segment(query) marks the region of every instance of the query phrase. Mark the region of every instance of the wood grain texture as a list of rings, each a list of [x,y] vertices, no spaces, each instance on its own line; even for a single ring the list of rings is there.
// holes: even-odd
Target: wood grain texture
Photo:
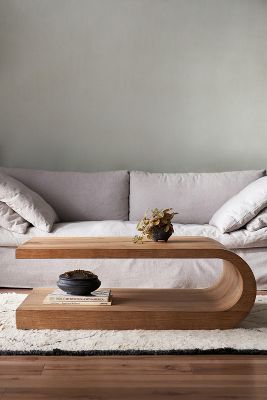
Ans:
[[[65,259],[69,258],[73,259],[82,258],[119,258],[196,258],[214,258],[218,257],[222,258],[226,251],[225,258],[229,252],[218,242],[212,239],[200,237],[171,237],[167,243],[161,242],[144,241],[143,243],[134,243],[131,237],[46,237],[42,238],[34,238],[17,247],[16,252],[16,258],[37,259],[63,258]]]
[[[134,244],[131,238],[41,238],[33,239],[18,248],[17,256],[44,257],[57,258],[58,254],[61,258],[75,258],[80,255],[83,257],[102,258],[216,258],[223,259],[223,273],[219,281],[211,287],[203,289],[113,289],[113,303],[112,307],[94,306],[44,305],[43,298],[53,289],[35,289],[17,310],[17,327],[21,329],[226,329],[236,327],[249,312],[254,303],[256,295],[256,283],[252,271],[244,260],[214,240],[201,237],[175,237],[167,243],[156,243],[148,241],[142,244]]]
[[[193,400],[225,400],[229,399],[242,400],[261,400],[266,399],[267,383],[267,356],[145,356],[87,357],[47,357],[33,356],[15,357],[0,357],[0,400],[66,400],[70,399],[91,400],[166,400],[179,398]]]

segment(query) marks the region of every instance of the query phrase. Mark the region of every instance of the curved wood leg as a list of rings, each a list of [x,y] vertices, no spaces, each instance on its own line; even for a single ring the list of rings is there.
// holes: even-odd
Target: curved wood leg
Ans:
[[[223,272],[219,281],[212,286],[204,289],[185,290],[181,289],[177,290],[177,300],[180,298],[180,302],[176,304],[181,307],[180,312],[177,308],[177,329],[227,329],[237,327],[243,319],[247,316],[255,302],[256,294],[256,282],[253,274],[247,263],[235,253],[225,250],[223,259]],[[181,301],[183,295],[183,300]]]

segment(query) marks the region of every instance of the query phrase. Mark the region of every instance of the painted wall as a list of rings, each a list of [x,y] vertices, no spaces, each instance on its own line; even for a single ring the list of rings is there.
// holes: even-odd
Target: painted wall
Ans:
[[[267,0],[0,0],[0,165],[11,166],[73,170],[137,169],[155,171],[204,171],[258,168],[266,167],[267,139]]]

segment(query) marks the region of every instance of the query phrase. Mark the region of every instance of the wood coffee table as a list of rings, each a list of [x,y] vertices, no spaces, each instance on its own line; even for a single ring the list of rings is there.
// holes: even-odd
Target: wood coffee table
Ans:
[[[117,259],[130,258],[137,258],[208,259],[223,259],[223,273],[219,281],[211,287],[203,289],[112,289],[113,297],[113,306],[95,306],[43,305],[43,299],[52,289],[35,289],[17,309],[16,314],[17,327],[21,329],[224,329],[236,327],[249,312],[254,304],[256,293],[256,285],[254,276],[248,264],[236,254],[228,250],[224,246],[212,239],[200,237],[172,237],[167,243],[146,241],[142,244],[134,244],[131,237],[69,238],[35,238],[18,247],[16,251],[16,258],[46,259],[59,258],[67,259],[86,258],[113,258]]]

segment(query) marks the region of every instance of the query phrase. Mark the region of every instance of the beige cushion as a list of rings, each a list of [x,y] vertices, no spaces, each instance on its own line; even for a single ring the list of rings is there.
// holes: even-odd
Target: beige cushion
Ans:
[[[263,228],[267,227],[267,208],[265,208],[257,215],[246,225],[246,229],[251,232],[256,231]]]
[[[222,233],[226,233],[231,232],[240,228],[246,224],[267,206],[267,175],[253,182],[225,203],[213,216],[210,221],[210,225],[217,227]]]
[[[73,221],[82,221],[91,220],[95,221],[104,220],[128,220],[129,184],[129,173],[126,171],[118,171],[96,172],[89,173],[85,172],[51,171],[29,169],[13,168],[5,168],[1,167],[0,171],[18,180],[44,198],[53,208],[56,212],[60,220],[68,222]]]
[[[0,201],[6,203],[10,208],[16,212],[23,218],[39,229],[48,232],[50,232],[57,217],[56,213],[52,208],[43,198],[20,182],[4,173],[0,173]]]
[[[0,226],[10,231],[21,234],[25,234],[29,226],[29,223],[18,214],[9,207],[6,203],[0,202]]]
[[[173,221],[184,224],[189,223],[203,224],[209,222],[212,216],[225,202],[244,188],[250,183],[266,174],[264,170],[252,170],[250,171],[218,172],[219,173],[151,173],[134,171],[130,173],[130,221],[136,221],[141,219],[147,209],[172,207],[178,213]]]

